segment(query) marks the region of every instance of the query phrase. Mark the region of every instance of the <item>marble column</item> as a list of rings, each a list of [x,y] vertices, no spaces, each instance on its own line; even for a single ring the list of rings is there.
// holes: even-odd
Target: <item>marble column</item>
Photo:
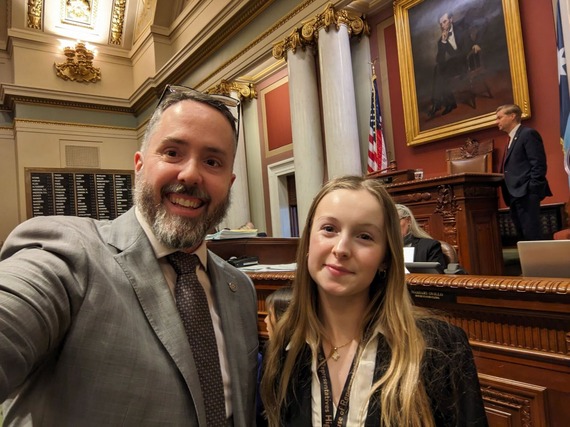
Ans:
[[[321,81],[321,89],[326,147],[326,153],[328,177],[332,178],[348,174],[362,175],[363,171],[360,156],[360,146],[357,122],[357,116],[351,53],[349,37],[353,30],[351,21],[354,17],[345,11],[336,12],[330,3],[326,8],[316,19],[314,27],[317,32]]]
[[[369,36],[366,34],[359,38],[352,38],[351,43],[352,67],[355,85],[355,93],[358,131],[359,139],[359,146],[361,165],[363,171],[367,171],[368,153],[368,141],[370,130],[370,117],[372,84],[372,76],[370,46]]]
[[[233,229],[238,228],[251,220],[249,201],[249,195],[244,133],[242,117],[237,125],[239,126],[239,136],[233,170],[236,177],[231,189],[231,204],[224,220],[220,223],[219,228],[228,228]],[[246,84],[235,82],[224,82],[212,89],[208,90],[208,93],[215,93],[227,95],[239,99],[242,103],[249,98],[256,96],[253,88]],[[243,111],[243,104],[238,107]]]
[[[321,127],[321,121],[317,77],[315,61],[314,48],[311,43],[303,43],[297,30],[294,30],[281,45],[275,47],[273,53],[276,58],[286,57],[289,77],[289,100],[290,104],[294,161],[299,231],[302,232],[311,202],[314,197],[321,187],[324,179],[324,158]]]

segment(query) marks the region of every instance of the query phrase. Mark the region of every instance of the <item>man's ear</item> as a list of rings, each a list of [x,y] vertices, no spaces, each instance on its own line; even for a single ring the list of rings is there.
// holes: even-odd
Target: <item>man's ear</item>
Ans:
[[[134,159],[135,172],[139,172],[142,169],[143,165],[143,154],[139,151],[138,150],[135,154]]]

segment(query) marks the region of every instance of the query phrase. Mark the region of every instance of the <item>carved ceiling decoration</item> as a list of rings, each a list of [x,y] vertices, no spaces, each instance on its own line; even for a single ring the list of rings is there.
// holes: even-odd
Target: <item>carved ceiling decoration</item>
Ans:
[[[61,21],[66,24],[86,27],[90,29],[94,28],[96,20],[98,0],[61,0],[61,4],[62,14]]]

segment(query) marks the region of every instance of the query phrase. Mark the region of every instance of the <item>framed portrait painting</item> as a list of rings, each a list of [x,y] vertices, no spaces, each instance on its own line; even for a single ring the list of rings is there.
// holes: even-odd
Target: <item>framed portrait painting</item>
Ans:
[[[516,103],[522,108],[524,118],[530,117],[530,104],[518,0],[395,0],[395,19],[407,145],[421,144],[494,126],[496,108],[501,104]]]

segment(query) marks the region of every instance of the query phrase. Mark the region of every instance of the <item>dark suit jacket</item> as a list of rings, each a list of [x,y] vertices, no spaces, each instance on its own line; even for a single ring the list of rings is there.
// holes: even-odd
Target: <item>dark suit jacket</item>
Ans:
[[[437,240],[425,238],[419,238],[411,235],[407,235],[404,240],[404,244],[407,246],[409,245],[415,248],[414,253],[414,262],[439,262],[441,266],[441,273],[448,266],[441,247],[441,243]]]
[[[420,321],[420,327],[423,331],[429,347],[422,363],[422,378],[431,402],[432,412],[438,427],[484,427],[488,425],[481,395],[480,386],[470,346],[464,330],[442,321]],[[283,411],[281,426],[286,427],[311,427],[311,401],[311,352],[308,344],[297,366],[298,369],[294,376],[296,381],[290,388],[289,400],[291,404]],[[383,336],[379,335],[379,339],[375,371],[373,381],[377,381],[387,369],[390,359],[390,349]],[[379,391],[371,398],[365,427],[380,427],[380,422]]]
[[[449,41],[445,43],[439,39],[437,45],[436,64],[438,64],[440,72],[447,78],[463,74],[467,71],[467,56],[476,42],[470,38],[469,31],[461,23],[453,23],[453,36],[457,47],[455,50]]]
[[[0,267],[0,402],[7,398],[12,404],[4,415],[6,425],[79,426],[144,425],[205,426],[205,411],[194,360],[175,302],[146,235],[135,217],[133,209],[113,221],[102,221],[73,217],[39,217],[22,223],[7,239],[2,249]],[[217,301],[227,350],[232,389],[234,426],[249,427],[255,424],[255,395],[258,346],[256,296],[252,283],[244,274],[209,251],[208,271]]]
[[[503,190],[503,196],[507,205],[510,205],[510,198],[519,198],[531,193],[539,196],[541,200],[547,196],[552,196],[552,194],[546,178],[547,166],[546,157],[542,139],[540,135],[536,130],[521,125],[517,130],[510,147],[505,154],[503,168],[504,177]]]

